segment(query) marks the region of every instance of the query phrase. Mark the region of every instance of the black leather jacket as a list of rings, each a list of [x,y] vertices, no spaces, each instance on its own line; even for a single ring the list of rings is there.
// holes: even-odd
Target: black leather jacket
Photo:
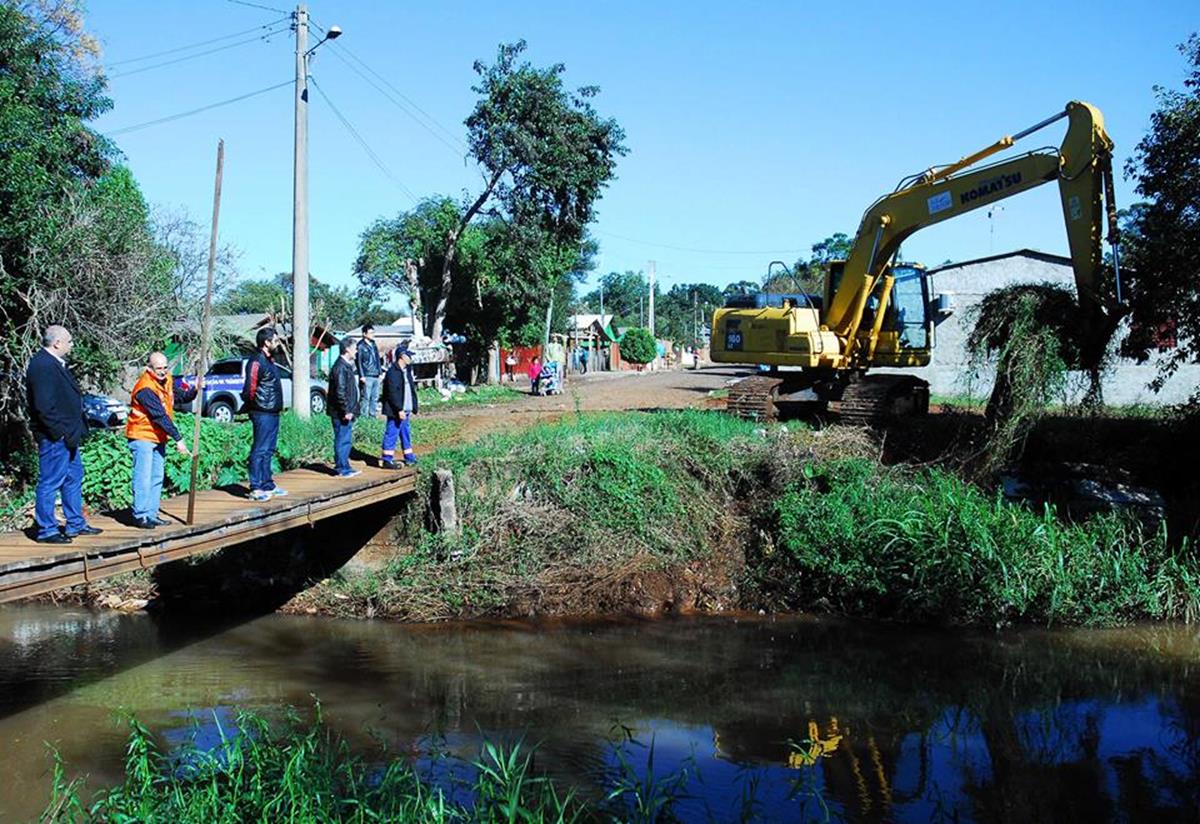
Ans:
[[[246,377],[242,394],[245,410],[251,412],[279,413],[283,408],[283,396],[280,378],[274,362],[260,351],[248,361],[246,368]]]
[[[330,370],[328,389],[327,411],[331,418],[342,419],[346,413],[358,414],[359,400],[358,380],[353,367],[340,356]]]

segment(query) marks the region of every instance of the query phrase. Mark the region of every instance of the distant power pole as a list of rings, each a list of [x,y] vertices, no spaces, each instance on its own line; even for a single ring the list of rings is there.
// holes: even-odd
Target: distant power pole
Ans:
[[[697,293],[693,288],[693,337],[694,341],[698,341],[699,337],[698,330],[698,310]]]
[[[602,279],[599,286],[600,308],[600,322],[602,327],[605,326],[604,319],[604,285]]]
[[[652,336],[655,334],[655,312],[654,303],[655,281],[655,271],[656,263],[652,259],[649,263],[648,317],[648,328]]]
[[[308,18],[306,5],[300,4],[294,14],[296,35],[294,173],[293,259],[292,364],[292,408],[299,417],[306,420],[310,415],[309,289],[308,208],[308,107],[307,62]]]
[[[639,294],[639,327],[645,327],[643,308],[644,306],[645,296]]]

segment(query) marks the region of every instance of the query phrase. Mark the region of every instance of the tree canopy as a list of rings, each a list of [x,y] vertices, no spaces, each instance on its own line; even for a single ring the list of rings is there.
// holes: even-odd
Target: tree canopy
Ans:
[[[1190,67],[1182,91],[1156,87],[1157,110],[1152,114],[1149,131],[1138,144],[1126,167],[1126,175],[1137,179],[1137,193],[1147,200],[1124,212],[1124,270],[1131,313],[1130,333],[1123,343],[1123,353],[1143,360],[1159,349],[1173,346],[1155,385],[1159,386],[1181,363],[1200,361],[1200,140],[1200,35],[1194,34],[1180,48]]]

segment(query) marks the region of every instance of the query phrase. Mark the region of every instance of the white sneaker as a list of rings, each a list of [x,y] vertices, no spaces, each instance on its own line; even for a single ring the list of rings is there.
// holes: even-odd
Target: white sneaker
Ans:
[[[269,500],[272,496],[271,492],[266,490],[254,490],[249,494],[250,499],[257,501],[264,501]]]
[[[275,487],[274,489],[270,490],[270,495],[274,497],[281,497],[286,496],[289,494],[286,490],[279,487]]]
[[[338,473],[338,477],[343,478],[350,478],[355,477],[362,474],[360,470],[351,470],[347,471]]]

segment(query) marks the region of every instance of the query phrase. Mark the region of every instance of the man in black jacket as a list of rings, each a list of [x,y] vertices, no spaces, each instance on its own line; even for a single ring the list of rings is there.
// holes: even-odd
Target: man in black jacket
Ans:
[[[412,446],[410,425],[411,417],[418,412],[418,401],[415,381],[411,366],[412,357],[405,342],[395,349],[393,362],[385,376],[382,397],[382,410],[386,419],[385,430],[381,447],[380,466],[389,469],[396,468],[395,449],[399,439],[403,452],[403,462],[409,465],[417,463]]]
[[[27,399],[32,428],[39,446],[39,478],[36,490],[35,517],[38,542],[61,544],[70,543],[73,536],[100,534],[102,530],[88,525],[83,514],[82,490],[83,468],[80,446],[86,431],[81,387],[66,366],[65,359],[73,347],[72,335],[63,326],[51,325],[44,331],[42,348],[29,362],[26,374]],[[65,530],[61,531],[55,512],[55,501],[60,492],[66,521]]]
[[[256,341],[259,350],[247,364],[242,396],[245,409],[249,412],[252,424],[253,438],[248,464],[248,471],[251,490],[250,498],[263,502],[274,496],[284,496],[288,493],[275,485],[272,476],[272,460],[277,444],[280,413],[283,407],[282,383],[273,356],[282,343],[273,327],[264,327],[257,332]]]
[[[335,471],[339,477],[348,478],[362,474],[350,466],[349,458],[352,447],[354,417],[359,409],[358,377],[354,366],[358,343],[355,338],[347,336],[340,343],[340,355],[329,374],[327,410],[332,422],[334,441]]]
[[[355,359],[361,394],[361,407],[358,411],[360,417],[373,417],[377,414],[380,391],[381,376],[383,372],[382,360],[374,339],[374,325],[366,322],[362,327],[363,338],[358,342]]]

